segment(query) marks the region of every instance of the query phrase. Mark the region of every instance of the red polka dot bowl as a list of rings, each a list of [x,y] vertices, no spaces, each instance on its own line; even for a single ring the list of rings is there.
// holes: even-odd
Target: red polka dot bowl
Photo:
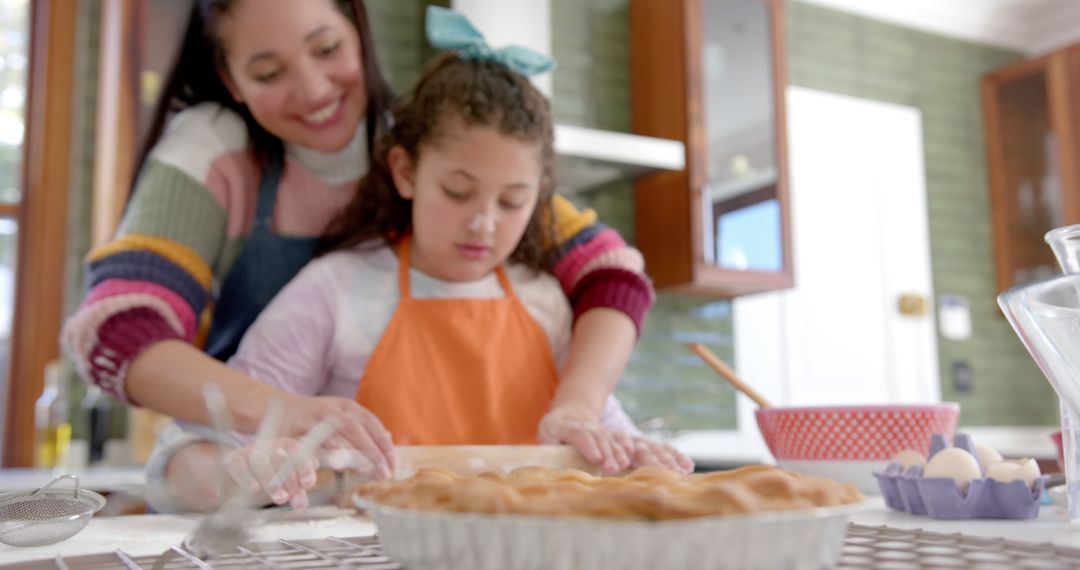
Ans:
[[[927,454],[932,434],[943,434],[949,439],[955,434],[961,407],[955,403],[888,405],[852,405],[801,407],[760,408],[756,412],[757,423],[768,448],[782,468],[854,483],[865,492],[877,494],[878,488],[872,472],[883,468],[896,453],[908,448]]]

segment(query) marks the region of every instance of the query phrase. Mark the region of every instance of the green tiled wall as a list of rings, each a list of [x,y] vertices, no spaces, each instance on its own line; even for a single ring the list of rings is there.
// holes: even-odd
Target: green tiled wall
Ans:
[[[973,339],[962,341],[939,340],[943,397],[963,404],[962,422],[968,425],[1028,425],[1056,423],[1056,403],[1049,388],[996,308],[979,82],[980,76],[1020,56],[1013,52],[895,26],[791,0],[788,4],[788,62],[790,84],[917,107],[923,113],[932,265],[935,295],[954,294],[966,297],[972,307]],[[618,393],[636,420],[665,417],[677,428],[718,428],[734,426],[733,394],[681,347],[689,339],[704,341],[725,358],[732,358],[730,304],[660,295]],[[630,128],[627,0],[552,0],[553,51],[560,64],[554,76],[553,106],[558,122],[624,131]],[[402,90],[416,77],[426,56],[420,23],[424,2],[368,0],[379,46],[394,86]],[[633,208],[630,185],[616,182],[574,198],[580,205],[596,208],[604,222],[633,241]],[[971,393],[956,393],[951,378],[952,363],[966,360],[974,373]]]
[[[67,279],[65,286],[65,314],[73,313],[85,295],[85,272],[84,261],[90,246],[94,163],[97,115],[98,64],[100,40],[101,0],[79,2],[76,35],[77,48],[75,90],[73,98],[72,156],[65,268]],[[78,379],[71,362],[65,362],[65,380],[69,388],[69,411],[73,439],[85,438],[87,426],[79,405],[86,391],[86,385]],[[112,437],[119,437],[123,432],[127,411],[121,406],[113,406],[111,415]]]
[[[618,396],[632,417],[640,422],[662,417],[669,429],[711,429],[732,428],[736,426],[734,395],[730,387],[685,348],[686,341],[703,342],[730,362],[733,357],[730,303],[661,294],[644,328],[640,343],[618,388]],[[553,109],[559,123],[630,132],[629,24],[627,0],[552,0],[552,52],[560,64],[554,75]],[[634,210],[632,185],[627,182],[615,182],[572,197],[580,206],[595,208],[602,222],[617,229],[628,242],[634,242]]]
[[[423,15],[427,5],[432,4],[448,6],[449,0],[436,2],[421,0],[367,0],[365,4],[376,45],[380,63],[392,87],[399,93],[404,92],[419,76],[431,52],[424,37]]]
[[[997,309],[985,154],[980,99],[980,79],[986,73],[1020,57],[1018,53],[895,26],[795,1],[788,5],[788,59],[790,84],[911,106],[922,111],[934,295],[961,295],[971,303],[973,338],[961,342],[938,338],[943,398],[962,403],[962,422],[967,425],[1035,425],[1056,423],[1057,407],[1053,393]],[[974,375],[970,393],[957,393],[952,380],[953,362],[968,362]]]
[[[552,51],[559,64],[553,79],[553,107],[559,123],[621,131],[630,131],[629,46],[628,3],[624,0],[551,0],[551,28],[556,31],[552,38]]]

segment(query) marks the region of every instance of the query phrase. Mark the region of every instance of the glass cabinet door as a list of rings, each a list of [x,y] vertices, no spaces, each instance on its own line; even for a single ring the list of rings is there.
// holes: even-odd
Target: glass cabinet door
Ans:
[[[686,149],[686,170],[641,177],[635,183],[635,245],[644,255],[646,267],[658,290],[721,298],[729,298],[789,288],[794,285],[788,195],[785,105],[786,71],[784,0],[633,0],[629,3],[633,132],[682,141]]]
[[[1080,155],[1076,142],[1080,127],[1080,56],[1080,44],[1034,59],[1020,61],[986,76],[983,81],[983,99],[990,182],[996,276],[999,291],[1057,274],[1057,264],[1044,239],[1045,232],[1057,227],[1080,223]]]
[[[774,66],[772,15],[769,3],[758,0],[712,0],[701,3],[701,66],[705,151],[703,198],[703,254],[705,261],[724,269],[743,271],[780,272],[785,264],[783,205],[778,197],[779,170],[777,147],[777,91],[772,70]]]
[[[998,103],[1000,110],[1000,142],[1004,151],[1004,161],[1000,164],[1004,179],[1003,206],[1000,211],[1005,221],[1004,230],[1010,241],[1007,264],[1010,269],[1004,277],[1008,277],[1012,284],[1020,284],[1051,275],[1055,272],[1055,259],[1043,239],[1046,232],[1065,223],[1061,200],[1060,180],[1055,150],[1055,136],[1051,129],[1048,110],[1047,76],[1041,70],[1001,86],[998,93]]]

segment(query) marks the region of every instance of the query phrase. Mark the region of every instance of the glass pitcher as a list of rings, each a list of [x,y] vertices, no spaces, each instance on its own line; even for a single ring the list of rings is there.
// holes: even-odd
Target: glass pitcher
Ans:
[[[1011,289],[998,296],[998,302],[1013,328],[1059,397],[1062,428],[1064,464],[1067,486],[1069,522],[1080,524],[1080,438],[1080,224],[1050,230],[1045,237],[1055,255],[1064,275]]]

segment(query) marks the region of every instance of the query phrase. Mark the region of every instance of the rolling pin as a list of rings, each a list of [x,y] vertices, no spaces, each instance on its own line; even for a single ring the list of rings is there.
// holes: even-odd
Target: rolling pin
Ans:
[[[517,467],[529,465],[541,466],[553,469],[573,468],[596,474],[600,472],[597,466],[590,463],[573,447],[564,445],[464,445],[460,446],[400,446],[396,448],[399,464],[394,476],[398,478],[411,476],[419,468],[440,468],[468,475],[489,471],[507,472]]]
[[[596,475],[602,474],[602,468],[590,463],[573,447],[565,445],[446,445],[442,446],[396,446],[398,466],[393,475],[395,479],[408,478],[421,468],[439,468],[467,475],[488,471],[507,472],[517,467],[534,465],[555,469],[574,468]],[[352,491],[369,480],[351,471],[337,473],[329,469],[320,468],[315,494],[329,493],[335,497],[335,502],[340,505],[347,504]]]

